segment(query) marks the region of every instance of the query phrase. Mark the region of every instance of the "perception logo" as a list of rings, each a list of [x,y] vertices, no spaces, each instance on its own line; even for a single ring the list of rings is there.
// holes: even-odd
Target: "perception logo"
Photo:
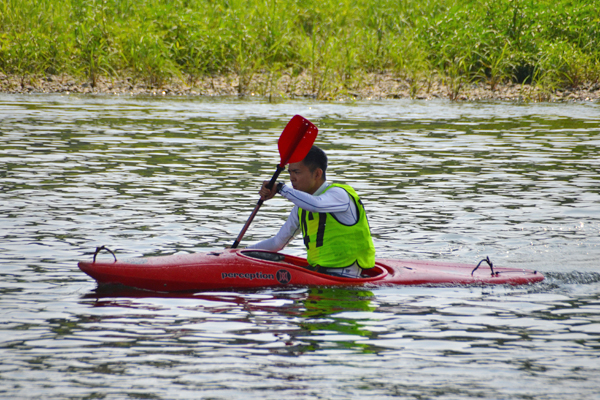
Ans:
[[[274,278],[273,274],[263,274],[262,272],[254,273],[228,273],[224,272],[221,274],[221,278],[224,279],[230,278],[245,279],[252,280],[256,279],[269,280],[273,280]]]
[[[282,270],[277,271],[276,278],[277,276],[277,281],[282,284],[288,284],[291,280],[291,274],[289,271],[285,270],[282,269]]]
[[[273,280],[276,278],[277,281],[282,284],[288,284],[291,280],[292,277],[290,272],[288,270],[280,269],[275,275],[271,274],[266,274],[261,272],[239,273],[235,273],[221,272],[221,279],[239,279],[256,280],[254,279],[263,280]]]

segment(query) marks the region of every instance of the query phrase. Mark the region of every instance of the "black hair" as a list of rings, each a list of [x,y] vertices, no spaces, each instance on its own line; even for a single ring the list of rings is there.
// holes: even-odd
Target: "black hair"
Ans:
[[[323,150],[318,147],[313,145],[306,156],[303,161],[304,165],[308,167],[312,174],[316,169],[316,168],[320,168],[323,172],[323,179],[326,180],[326,173],[328,162],[327,156]]]

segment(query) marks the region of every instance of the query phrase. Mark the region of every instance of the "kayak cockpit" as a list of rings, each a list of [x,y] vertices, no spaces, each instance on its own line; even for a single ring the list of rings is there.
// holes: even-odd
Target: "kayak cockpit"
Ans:
[[[265,251],[256,250],[258,251],[241,251],[242,254],[249,257],[267,261],[280,262],[285,261],[286,255],[280,253]]]
[[[304,269],[310,266],[306,259],[281,253],[261,250],[243,250],[238,253],[239,254],[246,257],[263,261],[272,262],[288,266],[290,265]],[[362,281],[379,280],[387,276],[389,271],[384,267],[376,264],[373,268],[363,270],[361,278],[352,278],[330,277],[333,279],[349,280],[354,279]],[[308,270],[309,273],[318,274],[317,272]]]
[[[291,264],[298,267],[305,268],[309,266],[309,265],[306,259],[280,253],[268,251],[260,250],[243,250],[238,252],[243,256],[258,260],[274,262]]]

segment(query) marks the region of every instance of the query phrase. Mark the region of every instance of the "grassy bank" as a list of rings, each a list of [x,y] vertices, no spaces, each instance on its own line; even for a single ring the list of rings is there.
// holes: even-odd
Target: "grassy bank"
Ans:
[[[374,73],[384,73],[406,82],[410,96],[430,89],[434,83],[443,85],[448,97],[457,99],[464,89],[475,82],[492,90],[509,82],[533,84],[541,93],[599,83],[600,77],[600,0],[435,0],[81,0],[0,0],[0,71],[7,76],[20,78],[23,85],[29,79],[51,75],[77,77],[94,87],[102,79],[131,78],[133,84],[140,82],[152,87],[161,87],[174,79],[192,86],[208,77],[234,75],[238,94],[248,93],[259,75],[265,92],[278,91],[284,78],[290,82],[302,75],[306,93],[321,99],[343,95],[370,83],[367,77]]]

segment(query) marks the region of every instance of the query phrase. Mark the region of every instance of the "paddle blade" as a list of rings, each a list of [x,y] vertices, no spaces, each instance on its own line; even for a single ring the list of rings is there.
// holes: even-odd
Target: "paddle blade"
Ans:
[[[278,142],[278,147],[281,159],[280,166],[284,166],[289,163],[293,163],[301,161],[304,159],[312,146],[318,133],[318,128],[308,120],[299,115],[295,115],[286,126],[281,135]]]

